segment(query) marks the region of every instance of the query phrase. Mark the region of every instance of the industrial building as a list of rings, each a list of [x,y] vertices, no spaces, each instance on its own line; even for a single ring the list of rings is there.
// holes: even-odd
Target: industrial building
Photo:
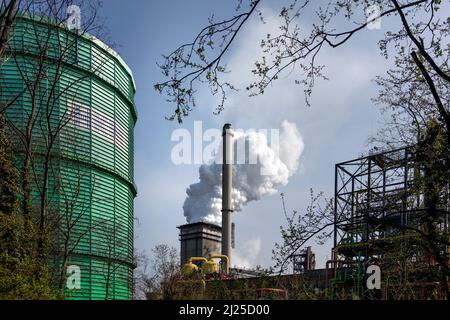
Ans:
[[[180,256],[181,264],[187,263],[188,259],[192,257],[205,257],[211,254],[216,254],[221,252],[222,228],[219,226],[202,222],[197,223],[188,224],[177,227],[180,229],[179,237],[180,243]]]
[[[231,277],[222,279],[229,293],[244,292],[236,288],[253,285],[257,291],[281,292],[287,296],[291,293],[297,298],[302,290],[312,292],[317,299],[441,299],[446,297],[442,290],[439,273],[440,266],[430,252],[424,249],[424,240],[419,237],[421,231],[426,231],[425,227],[427,212],[427,198],[424,194],[421,184],[425,175],[422,162],[418,160],[416,145],[395,150],[371,154],[335,165],[335,181],[333,238],[332,259],[327,262],[325,268],[316,269],[315,256],[310,246],[292,256],[293,274],[260,277],[257,273],[243,272],[237,269],[230,269]],[[221,227],[202,223],[180,226],[181,262],[186,263],[190,257],[206,257],[212,252],[220,252]],[[438,214],[436,218],[437,228],[443,235],[448,234],[449,224],[449,209],[447,203],[449,187],[445,187],[440,196],[443,200],[437,209]],[[380,288],[370,288],[367,284],[369,275],[367,271],[369,266],[378,266],[382,271]],[[445,238],[439,250],[448,258],[450,251]],[[245,285],[238,281],[247,281]]]
[[[222,155],[223,159],[222,168],[222,222],[221,226],[203,222],[196,222],[178,227],[180,230],[179,236],[180,244],[180,259],[182,265],[188,263],[189,259],[194,257],[206,257],[209,255],[216,255],[220,254],[227,257],[228,264],[231,260],[232,248],[234,248],[235,240],[235,226],[231,218],[233,210],[232,207],[232,186],[233,164],[233,132],[231,124],[225,124],[223,128],[222,135],[223,140],[222,147]]]
[[[439,267],[435,260],[423,248],[423,240],[418,238],[420,231],[425,231],[427,200],[421,185],[424,175],[423,166],[417,158],[416,147],[413,146],[374,154],[336,164],[335,169],[335,180],[334,213],[335,217],[333,259],[327,263],[327,268],[332,269],[333,275],[328,284],[328,294],[330,299],[372,298],[379,299],[438,299],[443,297],[440,287],[438,272]],[[369,290],[366,284],[367,276],[366,269],[371,264],[381,266],[383,280],[380,290]],[[449,227],[449,209],[444,200],[438,210],[439,214],[435,219],[439,230],[445,234]],[[444,242],[440,251],[450,253],[449,248]],[[440,198],[448,199],[448,188],[445,189]]]
[[[47,203],[48,213],[53,212],[63,220],[57,245],[62,251],[64,244],[70,253],[65,265],[80,267],[81,283],[75,288],[65,290],[69,299],[132,299],[134,199],[137,193],[134,181],[133,162],[134,128],[137,118],[134,101],[135,85],[131,71],[117,53],[93,36],[68,30],[64,24],[52,24],[44,19],[18,16],[15,22],[8,58],[1,64],[1,96],[3,101],[15,100],[5,112],[11,125],[11,136],[17,140],[26,129],[27,123],[33,113],[35,124],[32,128],[33,164],[33,191],[37,198],[42,187],[40,183],[44,168],[44,155],[50,150],[50,174]],[[40,85],[33,97],[27,87],[31,79],[36,76],[38,63],[43,63],[43,73],[39,74]],[[16,154],[24,154],[24,144],[14,140]],[[49,136],[54,138],[52,149],[48,148]],[[62,264],[62,254],[55,264]],[[70,237],[66,234],[70,228]],[[52,131],[59,134],[52,136]]]

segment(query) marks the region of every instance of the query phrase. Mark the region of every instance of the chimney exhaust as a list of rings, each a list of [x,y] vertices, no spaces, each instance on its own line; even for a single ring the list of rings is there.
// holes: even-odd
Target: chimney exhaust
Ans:
[[[228,258],[229,264],[231,267],[231,240],[232,236],[231,215],[233,211],[232,206],[232,174],[233,152],[233,136],[231,124],[225,124],[223,128],[223,153],[222,176],[222,247],[222,255],[226,255]]]

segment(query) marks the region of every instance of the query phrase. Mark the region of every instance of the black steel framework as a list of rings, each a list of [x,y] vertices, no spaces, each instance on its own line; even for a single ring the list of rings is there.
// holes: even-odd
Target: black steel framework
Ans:
[[[359,298],[364,297],[367,293],[365,286],[366,275],[365,271],[367,264],[375,263],[382,258],[387,247],[393,243],[401,250],[410,248],[413,244],[415,235],[407,230],[411,227],[417,227],[424,214],[424,198],[416,185],[419,177],[423,174],[419,164],[416,160],[414,147],[407,147],[399,149],[375,154],[336,164],[335,169],[335,182],[334,209],[335,217],[333,258],[330,262],[334,270],[334,277],[330,282],[329,297],[335,295],[335,288],[342,286],[352,287],[352,295]],[[448,228],[448,214],[445,215],[445,228]]]
[[[412,146],[383,153],[371,155],[357,159],[336,164],[335,171],[335,224],[334,241],[335,247],[340,243],[348,241],[352,243],[364,243],[374,239],[380,239],[388,234],[392,235],[396,230],[395,226],[404,226],[411,222],[411,213],[421,208],[423,200],[421,196],[411,191],[414,187],[414,175],[417,174],[419,168],[415,165],[415,158]],[[386,220],[391,219],[392,229],[386,230]],[[377,226],[373,222],[383,220],[384,224]]]

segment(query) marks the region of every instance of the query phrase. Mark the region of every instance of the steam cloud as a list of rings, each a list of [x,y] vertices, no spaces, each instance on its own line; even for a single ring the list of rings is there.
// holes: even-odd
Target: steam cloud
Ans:
[[[276,193],[279,187],[287,185],[289,178],[297,171],[299,164],[299,158],[304,148],[303,140],[295,124],[287,121],[282,121],[279,139],[279,150],[278,154],[269,145],[266,137],[263,133],[253,132],[244,133],[238,131],[234,133],[234,143],[237,143],[237,153],[246,152],[241,148],[247,148],[246,153],[249,159],[258,159],[257,164],[233,164],[233,208],[235,212],[240,210],[250,202],[260,200],[262,197]],[[200,181],[189,186],[186,192],[187,196],[183,206],[184,214],[188,223],[204,222],[221,225],[222,165],[216,162],[202,165],[199,169]],[[243,143],[242,139],[248,142]]]
[[[246,241],[239,246],[239,248],[233,250],[233,266],[236,266],[240,268],[252,268],[256,266],[258,257],[261,252],[262,246],[262,242],[260,237],[252,239]]]

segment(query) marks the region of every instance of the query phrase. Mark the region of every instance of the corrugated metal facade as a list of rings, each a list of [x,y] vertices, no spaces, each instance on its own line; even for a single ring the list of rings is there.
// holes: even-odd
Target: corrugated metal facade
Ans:
[[[70,215],[72,223],[72,252],[68,264],[81,267],[81,289],[67,291],[69,297],[75,299],[105,299],[107,294],[109,299],[130,299],[132,295],[133,231],[133,204],[136,194],[133,175],[133,130],[137,118],[134,103],[135,88],[131,72],[118,56],[96,39],[87,35],[77,36],[63,28],[59,28],[20,17],[16,23],[11,44],[14,49],[8,59],[1,62],[1,99],[7,101],[24,91],[7,110],[7,116],[20,132],[24,128],[31,111],[31,96],[23,76],[32,78],[36,72],[36,58],[40,49],[37,43],[45,41],[48,61],[45,62],[45,77],[41,80],[39,99],[40,112],[51,106],[50,124],[43,130],[38,118],[34,131],[34,146],[45,145],[48,128],[63,126],[52,151],[52,165],[53,179],[49,184],[55,189],[49,196],[49,206],[64,215]],[[63,58],[63,63],[57,63],[50,58]],[[36,172],[41,173],[41,165],[37,161]]]

